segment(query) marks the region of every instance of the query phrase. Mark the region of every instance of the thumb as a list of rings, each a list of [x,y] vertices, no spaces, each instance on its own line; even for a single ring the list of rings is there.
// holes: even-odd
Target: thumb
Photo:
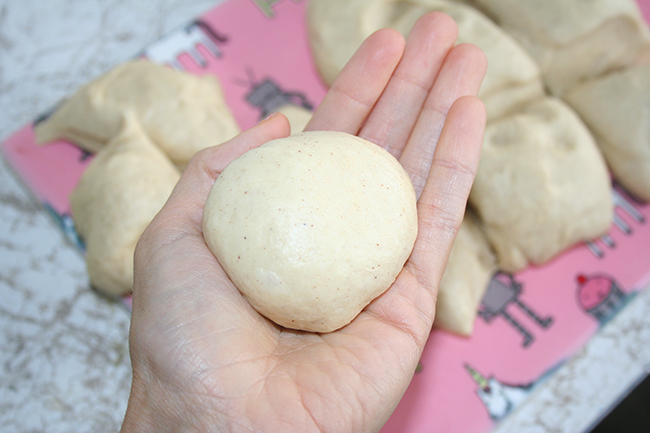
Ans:
[[[136,247],[134,261],[135,265],[133,307],[135,312],[137,305],[146,305],[153,294],[161,294],[164,286],[169,290],[174,288],[174,281],[180,281],[179,286],[200,271],[187,273],[182,271],[199,267],[206,260],[212,264],[216,261],[208,249],[203,238],[201,225],[204,206],[208,195],[215,181],[228,164],[246,152],[271,140],[288,136],[290,129],[288,121],[284,115],[275,115],[221,145],[205,149],[197,153],[190,161],[168,200],[141,236]]]
[[[191,160],[182,175],[166,204],[152,222],[143,236],[142,242],[153,242],[154,247],[171,241],[175,238],[191,235],[201,235],[201,224],[204,206],[208,195],[215,181],[228,164],[249,150],[256,148],[269,141],[288,136],[290,132],[290,127],[287,119],[284,115],[276,113],[230,140],[218,146],[207,148],[197,153]]]

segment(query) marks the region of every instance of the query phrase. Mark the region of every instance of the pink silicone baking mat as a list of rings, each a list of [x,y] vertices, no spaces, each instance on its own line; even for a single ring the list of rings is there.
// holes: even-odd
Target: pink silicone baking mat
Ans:
[[[400,433],[431,432],[485,433],[522,403],[537,386],[578,349],[650,282],[650,206],[636,201],[614,183],[613,193],[616,209],[610,233],[594,242],[578,245],[543,267],[533,267],[514,275],[499,273],[494,276],[482,302],[472,338],[463,338],[435,329],[426,346],[419,369],[399,406],[382,431]],[[318,105],[326,91],[311,60],[305,25],[305,0],[229,0],[149,46],[140,55],[197,74],[216,74],[222,83],[226,99],[242,128],[248,128],[280,106],[289,103],[312,109]],[[69,213],[68,196],[91,157],[72,144],[62,141],[36,147],[31,123],[10,136],[2,145],[3,154],[17,174],[57,221],[71,240],[79,245]],[[650,0],[638,0],[646,19],[650,18]]]

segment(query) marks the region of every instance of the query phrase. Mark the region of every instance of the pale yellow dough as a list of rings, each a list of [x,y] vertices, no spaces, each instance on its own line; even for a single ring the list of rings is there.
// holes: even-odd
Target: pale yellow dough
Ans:
[[[47,120],[37,126],[35,130],[38,141],[42,143],[59,139],[68,140],[93,153],[98,151],[119,132],[125,111],[132,111],[146,133],[175,164],[182,168],[198,150],[223,143],[238,134],[240,130],[224,99],[220,84],[214,76],[206,75],[201,77],[179,71],[145,60],[134,60],[118,66],[105,75],[82,87],[59,107]]]
[[[471,43],[485,51],[488,62],[487,72],[478,95],[485,103],[489,121],[514,111],[521,106],[545,96],[540,69],[528,53],[509,35],[478,10],[469,5],[450,0],[311,0],[308,4],[308,18],[310,42],[316,64],[325,82],[331,85],[338,74],[367,36],[382,28],[393,28],[406,37],[419,17],[429,12],[438,11],[449,14],[458,24],[458,43]]]
[[[111,295],[121,295],[131,292],[133,283],[133,260],[136,243],[144,230],[166,201],[180,176],[179,171],[171,162],[147,137],[134,117],[127,114],[122,131],[97,153],[84,172],[78,184],[70,196],[71,211],[76,230],[85,243],[86,249],[85,259],[91,284],[99,290]]]
[[[379,146],[357,137],[339,132],[307,132],[272,141],[248,152],[230,164],[219,177],[210,193],[204,210],[203,225],[205,240],[234,283],[257,311],[284,327],[315,332],[329,332],[343,327],[356,317],[363,308],[392,284],[409,256],[417,235],[417,214],[415,193],[409,177],[397,160]]]
[[[553,94],[560,96],[573,87],[591,78],[650,59],[650,32],[635,0],[536,0],[532,1],[512,0],[472,0],[483,9],[500,25],[522,44],[540,66],[546,83]]]
[[[559,99],[549,97],[527,107],[521,112],[488,125],[485,132],[482,155],[477,176],[470,194],[470,202],[476,210],[485,226],[486,233],[497,254],[499,269],[512,273],[522,269],[529,263],[542,264],[572,245],[601,236],[610,227],[613,210],[610,179],[607,167],[592,135],[573,110]]]
[[[472,334],[480,303],[486,291],[492,275],[497,271],[495,254],[487,238],[482,229],[480,221],[472,210],[468,210],[465,216],[454,243],[440,285],[437,300],[434,326],[466,337]]]
[[[303,107],[298,106],[291,104],[286,104],[282,106],[276,111],[286,116],[289,121],[291,129],[291,133],[299,133],[303,131],[311,119],[314,112]]]
[[[591,80],[571,90],[565,97],[592,130],[603,153],[617,181],[631,193],[641,199],[650,201],[650,64],[616,72],[598,79]]]

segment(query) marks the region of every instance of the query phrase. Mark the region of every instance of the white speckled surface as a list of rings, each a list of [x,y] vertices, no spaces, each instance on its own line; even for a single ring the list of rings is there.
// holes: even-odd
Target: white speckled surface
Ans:
[[[89,289],[83,261],[77,250],[65,241],[63,235],[2,160],[0,170],[0,432],[106,432],[119,431],[131,383],[127,341],[129,314],[125,308],[100,297]],[[212,7],[215,0],[0,0],[0,141],[89,80],[135,54],[148,43]],[[650,291],[645,290],[581,351],[538,389],[532,398],[499,426],[496,432],[583,432],[608,410],[650,366]]]
[[[41,206],[34,201],[24,186],[16,180],[4,160],[0,161],[0,432],[119,432],[126,406],[130,384],[130,366],[128,354],[129,312],[122,305],[105,300],[89,289],[84,263],[79,252],[66,242],[62,234]],[[86,82],[135,54],[147,44],[212,7],[215,0],[0,0],[0,141]]]

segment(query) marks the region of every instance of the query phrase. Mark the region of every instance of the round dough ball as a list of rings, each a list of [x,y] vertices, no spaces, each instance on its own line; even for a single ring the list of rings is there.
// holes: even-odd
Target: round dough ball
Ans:
[[[417,214],[415,193],[409,177],[396,159],[377,145],[344,132],[305,132],[272,141],[246,153],[229,165],[220,175],[210,193],[204,210],[203,227],[206,242],[234,283],[257,311],[284,327],[315,332],[329,332],[343,327],[356,317],[363,308],[392,284],[411,253],[417,234]]]

